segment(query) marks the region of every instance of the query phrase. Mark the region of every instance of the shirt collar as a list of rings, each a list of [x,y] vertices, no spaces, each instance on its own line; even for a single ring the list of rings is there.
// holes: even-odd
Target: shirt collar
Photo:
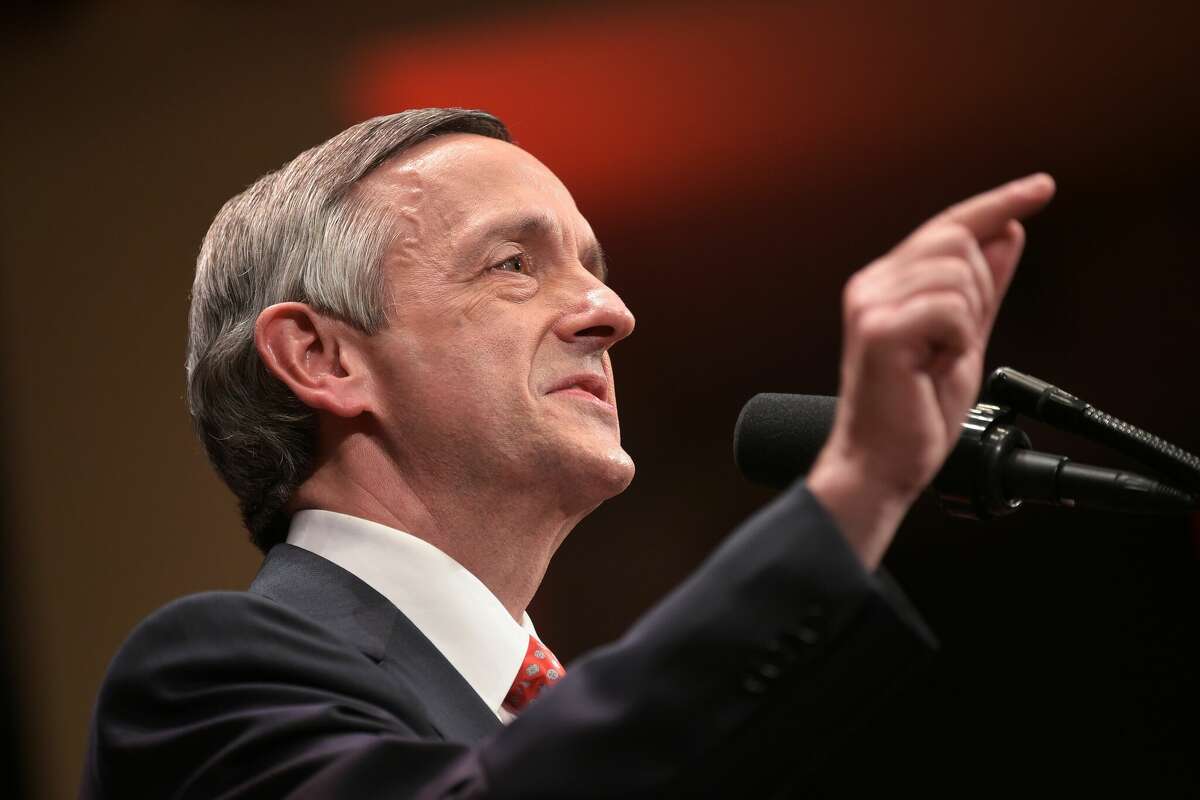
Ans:
[[[527,612],[519,625],[496,597],[478,578],[448,555],[421,538],[383,525],[336,512],[306,509],[293,515],[287,542],[329,560],[359,578],[389,600],[425,635],[501,720],[508,719],[501,706],[526,656],[530,635],[537,636]]]

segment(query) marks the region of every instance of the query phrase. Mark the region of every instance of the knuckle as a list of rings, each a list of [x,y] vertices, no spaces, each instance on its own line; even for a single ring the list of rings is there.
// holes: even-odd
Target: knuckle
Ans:
[[[968,259],[961,255],[942,255],[930,261],[932,267],[942,271],[949,277],[961,283],[973,280],[973,268]]]
[[[974,327],[974,317],[969,300],[962,293],[955,291],[943,291],[924,299],[920,309],[921,316],[927,319],[934,320],[937,324],[951,327],[955,329],[965,329]]]
[[[983,268],[967,256],[943,256],[937,260],[938,268],[945,274],[947,282],[955,287],[961,294],[970,307],[981,306],[987,303],[991,290],[990,275],[985,267]]]
[[[877,309],[872,312],[864,314],[857,319],[854,332],[859,340],[865,345],[869,347],[880,342],[886,341],[894,336],[894,324],[891,316],[882,309]]]
[[[968,258],[953,258],[950,265],[953,270],[961,290],[977,298],[981,290],[979,272],[976,267]]]
[[[848,280],[843,289],[843,308],[848,316],[858,316],[869,304],[869,278],[865,277],[865,270],[856,273]]]
[[[954,253],[966,254],[975,243],[974,235],[965,225],[954,221],[946,221],[937,226],[933,232],[935,241]]]
[[[956,303],[956,307],[952,312],[947,314],[946,320],[953,328],[956,338],[966,344],[970,344],[974,339],[977,328],[975,316],[967,305],[965,299]]]
[[[970,301],[962,292],[946,292],[940,300],[943,311],[949,318],[957,324],[966,321],[972,316]]]

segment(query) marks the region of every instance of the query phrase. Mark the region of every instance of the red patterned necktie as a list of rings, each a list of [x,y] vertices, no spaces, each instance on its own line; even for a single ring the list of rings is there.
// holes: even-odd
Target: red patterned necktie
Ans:
[[[547,687],[559,681],[565,674],[565,670],[550,650],[530,634],[528,648],[522,665],[502,705],[503,708],[513,714],[518,714]]]

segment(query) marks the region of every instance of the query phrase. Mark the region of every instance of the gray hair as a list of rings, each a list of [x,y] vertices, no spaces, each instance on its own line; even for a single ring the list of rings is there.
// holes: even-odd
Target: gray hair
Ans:
[[[442,133],[463,132],[512,141],[502,121],[481,111],[448,108],[411,110],[361,122],[266,175],[224,205],[209,228],[198,257],[191,301],[186,369],[188,406],[197,432],[214,467],[238,498],[241,513],[253,543],[264,552],[287,537],[287,501],[314,469],[317,415],[263,366],[254,343],[255,321],[264,308],[280,302],[299,301],[371,335],[387,325],[386,282],[381,263],[395,233],[387,208],[364,193],[354,191],[360,180],[397,153]]]

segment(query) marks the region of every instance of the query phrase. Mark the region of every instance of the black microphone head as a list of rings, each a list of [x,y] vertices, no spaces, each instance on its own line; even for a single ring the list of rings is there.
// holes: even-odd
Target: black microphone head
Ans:
[[[734,438],[734,456],[736,465],[746,478],[753,482],[780,489],[787,487],[799,476],[807,474],[832,430],[837,397],[770,393],[763,393],[754,396],[743,408],[735,425]]]

